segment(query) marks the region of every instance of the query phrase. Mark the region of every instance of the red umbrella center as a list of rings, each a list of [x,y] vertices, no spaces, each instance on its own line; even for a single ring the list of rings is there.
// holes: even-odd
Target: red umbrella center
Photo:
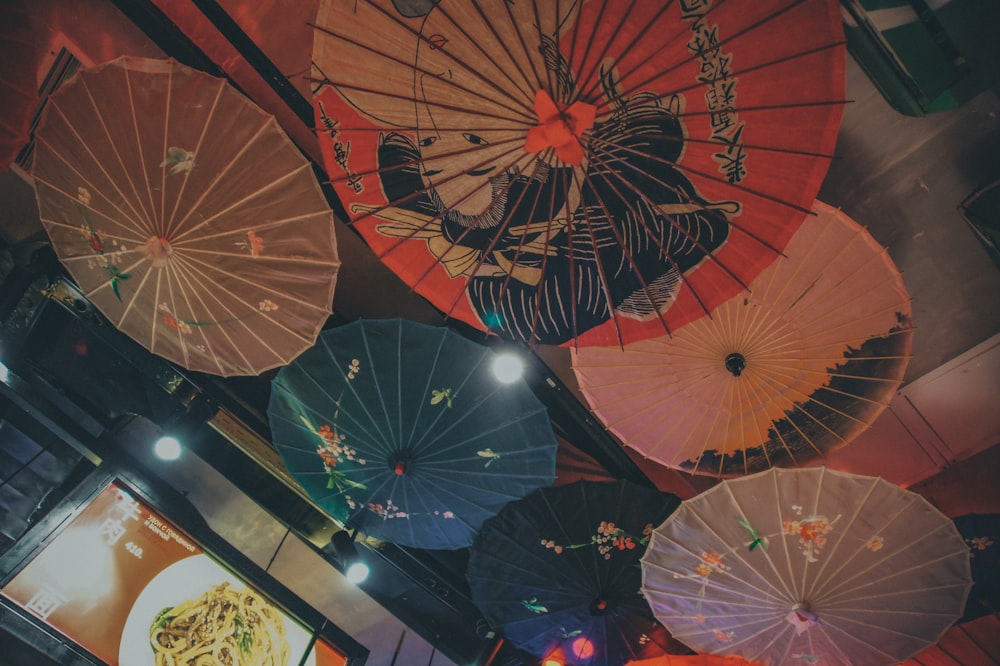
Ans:
[[[538,90],[535,95],[534,108],[539,121],[538,125],[529,130],[525,144],[525,151],[536,153],[548,148],[554,148],[559,159],[573,166],[578,166],[582,163],[584,152],[580,140],[584,133],[594,125],[596,114],[596,106],[578,101],[564,108],[556,104],[545,90]]]

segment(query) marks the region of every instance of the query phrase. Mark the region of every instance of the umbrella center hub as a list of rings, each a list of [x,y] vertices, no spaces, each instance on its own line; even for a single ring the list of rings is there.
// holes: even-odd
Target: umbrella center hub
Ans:
[[[412,456],[408,452],[398,454],[389,460],[389,466],[395,475],[401,477],[408,474],[411,474],[413,470],[413,460]]]
[[[589,608],[589,611],[592,616],[599,616],[609,614],[611,605],[608,600],[603,598],[598,598],[592,602]]]
[[[566,106],[556,103],[545,90],[537,90],[534,107],[539,124],[530,130],[524,147],[527,152],[536,153],[549,148],[555,148],[558,159],[573,166],[580,166],[584,157],[584,152],[580,142],[584,134],[593,127],[596,116],[596,107],[581,101]]]
[[[730,353],[725,360],[725,368],[735,377],[740,377],[747,365],[745,357],[739,353]]]
[[[173,253],[173,248],[165,237],[153,236],[146,240],[140,250],[143,255],[149,260],[154,267],[163,267],[169,262],[169,258]]]

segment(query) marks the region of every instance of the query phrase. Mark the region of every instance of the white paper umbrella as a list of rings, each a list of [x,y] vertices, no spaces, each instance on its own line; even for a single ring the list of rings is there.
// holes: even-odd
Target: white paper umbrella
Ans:
[[[221,375],[252,375],[285,364],[312,345],[330,312],[338,262],[332,214],[308,162],[270,116],[225,82],[172,61],[124,57],[79,73],[50,97],[37,131],[34,175],[41,220],[58,255],[87,298],[118,328],[154,352],[188,369]]]
[[[967,548],[952,521],[918,495],[878,478],[819,469],[778,469],[724,482],[686,502],[655,531],[643,560],[643,591],[655,615],[674,637],[698,652],[740,656],[762,664],[887,665],[902,662],[935,642],[961,614],[972,583]]]

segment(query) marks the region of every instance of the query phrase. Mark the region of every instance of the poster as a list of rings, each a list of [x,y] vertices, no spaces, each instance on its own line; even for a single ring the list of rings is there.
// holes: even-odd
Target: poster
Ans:
[[[95,497],[55,538],[0,591],[4,597],[70,638],[111,666],[154,666],[192,663],[197,655],[213,654],[222,663],[274,666],[342,666],[347,662],[334,647],[309,651],[312,633],[211,557],[173,525],[118,484],[111,484]]]

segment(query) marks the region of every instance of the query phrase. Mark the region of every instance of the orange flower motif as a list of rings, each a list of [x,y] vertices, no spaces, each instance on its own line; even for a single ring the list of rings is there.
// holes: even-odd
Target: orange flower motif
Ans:
[[[555,148],[559,159],[573,166],[578,166],[582,163],[584,155],[580,140],[583,134],[593,126],[596,115],[596,106],[578,101],[564,109],[559,107],[545,90],[538,90],[535,95],[534,108],[540,123],[529,130],[524,148],[526,152],[537,153],[547,148]]]
[[[703,563],[699,563],[695,568],[695,572],[700,576],[705,577],[709,576],[713,570],[709,566]]]
[[[884,537],[880,536],[873,536],[865,545],[866,548],[874,552],[879,550],[884,547],[885,541]]]
[[[177,332],[180,328],[180,325],[177,319],[173,315],[168,312],[164,311],[162,315],[162,319],[165,325]]]
[[[612,536],[616,533],[617,529],[614,523],[602,521],[598,528],[598,532],[603,535],[608,536]]]
[[[248,231],[247,236],[248,242],[252,257],[258,257],[263,255],[264,247],[264,241],[255,231]]]
[[[719,566],[722,562],[722,557],[719,553],[715,552],[704,552],[701,557],[702,561],[709,565],[714,566]]]

